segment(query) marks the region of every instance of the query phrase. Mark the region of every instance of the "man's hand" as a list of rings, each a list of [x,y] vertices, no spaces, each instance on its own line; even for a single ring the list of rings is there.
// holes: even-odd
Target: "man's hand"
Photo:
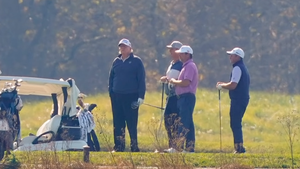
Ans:
[[[177,80],[173,78],[172,78],[168,81],[172,84],[175,84],[173,83]]]
[[[223,82],[217,82],[216,87],[219,91],[220,90],[224,87],[222,87]]]
[[[223,89],[222,88],[221,84],[219,84],[215,87],[219,90]]]
[[[142,105],[144,101],[142,98],[138,98],[137,103],[140,107],[141,103]]]
[[[168,81],[167,76],[162,76],[160,79],[160,80],[162,83],[166,83]]]

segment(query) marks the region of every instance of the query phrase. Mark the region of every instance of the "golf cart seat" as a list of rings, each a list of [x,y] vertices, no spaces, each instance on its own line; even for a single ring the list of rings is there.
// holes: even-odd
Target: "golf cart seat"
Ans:
[[[81,132],[78,120],[79,119],[75,116],[71,117],[70,118],[69,113],[64,113],[70,111],[68,104],[65,104],[64,106],[62,115],[56,115],[54,116],[50,119],[45,122],[39,129],[37,133],[37,136],[45,135],[45,133],[49,133],[53,135],[55,137],[51,139],[56,141],[69,140],[79,140],[81,136]],[[46,136],[50,137],[49,135]]]
[[[58,112],[53,114],[52,113],[53,117],[50,120],[46,121],[37,132],[37,136],[41,135],[46,132],[51,131],[52,131],[55,136],[55,141],[70,140],[79,140],[81,136],[80,128],[79,124],[78,119],[76,116],[77,111],[75,106],[76,106],[77,97],[80,92],[76,86],[73,86],[69,92],[74,93],[72,94],[76,96],[75,97],[71,97],[68,93],[68,89],[65,87],[62,88],[63,93],[63,97],[64,103],[61,110],[57,110],[59,106],[57,105],[58,103],[57,99],[55,94],[52,94],[54,112]],[[75,80],[71,79],[67,81],[71,86],[75,85]],[[60,112],[62,113],[57,113]]]
[[[54,133],[55,134],[56,134],[60,125],[61,120],[61,116],[59,115],[55,115],[55,116],[45,122],[39,129],[40,130],[38,130],[36,135],[38,136],[48,131],[53,131]]]
[[[81,127],[80,129],[78,118],[75,116],[71,117],[67,116],[62,116],[60,126],[56,134],[56,141],[65,140],[79,140],[81,137]]]
[[[56,134],[56,141],[65,140],[79,140],[81,137],[81,130],[78,119],[76,115],[77,110],[78,111],[74,105],[72,107],[72,99],[75,99],[67,97],[66,101],[62,110],[61,118],[59,127]],[[75,102],[76,104],[77,97],[74,98],[76,98]]]
[[[58,130],[61,120],[61,116],[57,115],[52,118],[46,121],[38,130],[36,136],[35,135],[31,135],[26,137],[22,139],[22,141],[19,146],[25,145],[28,144],[37,144],[43,142],[49,142],[53,140],[54,140],[56,134]]]

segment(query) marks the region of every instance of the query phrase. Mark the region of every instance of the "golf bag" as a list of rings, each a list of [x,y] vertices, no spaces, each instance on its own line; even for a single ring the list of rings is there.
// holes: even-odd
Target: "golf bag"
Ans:
[[[100,151],[101,147],[100,149],[100,145],[97,137],[95,133],[94,129],[89,133],[88,134],[88,145],[90,146],[90,150],[93,151]],[[91,104],[88,109],[92,114],[92,110],[98,105],[94,104]]]
[[[17,86],[20,86],[20,82],[22,81],[16,81],[14,85],[10,83],[6,83],[5,87],[1,90],[0,95],[0,118],[6,118],[6,119],[13,134],[13,139],[19,138],[20,136],[20,129],[21,125],[20,124],[19,111],[22,109],[23,105],[21,98],[18,94],[17,90]]]
[[[4,87],[0,92],[0,120],[2,125],[0,131],[0,159],[1,161],[4,156],[4,155],[5,150],[8,155],[10,151],[12,148],[13,150],[13,144],[14,140],[20,140],[20,125],[19,112],[22,108],[23,106],[21,98],[18,95],[17,90],[17,86],[21,86],[20,85],[21,80],[17,80],[14,84],[10,83],[6,83]]]
[[[87,108],[86,112],[83,110],[79,110],[83,112],[79,112],[79,117],[78,115],[79,122],[84,129],[82,127],[82,133],[84,133],[86,133],[86,135],[83,134],[83,137],[81,138],[85,139],[86,138],[87,143],[90,148],[91,151],[100,151],[100,145],[98,139],[94,130],[95,125],[92,113],[92,110],[98,105],[94,104],[90,104],[92,105],[86,104],[85,105]]]

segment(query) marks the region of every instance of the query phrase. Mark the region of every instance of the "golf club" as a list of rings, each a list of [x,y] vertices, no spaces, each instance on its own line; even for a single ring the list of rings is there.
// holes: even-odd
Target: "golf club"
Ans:
[[[221,90],[218,90],[219,102],[219,121],[220,125],[219,123],[220,127],[219,125],[220,129],[220,154],[222,151],[222,122],[221,118],[222,120],[221,109]]]
[[[143,103],[143,105],[146,105],[151,107],[161,109],[159,110],[164,110],[165,108],[153,105],[147,103]],[[139,106],[137,102],[136,101],[131,103],[131,108],[133,109],[137,109]]]
[[[145,105],[146,105],[151,107],[160,109],[161,110],[165,110],[165,108],[163,107],[161,107],[149,104],[145,103],[142,104]]]
[[[158,140],[156,141],[159,141],[162,135],[160,134],[162,133],[161,130],[162,123],[164,119],[164,117],[165,109],[161,109],[161,117],[159,127],[157,133],[157,138]],[[164,103],[163,104],[164,97],[165,87],[165,83],[162,83],[162,94],[161,103],[161,107],[163,107]],[[157,150],[156,148],[155,152],[159,152],[158,148]],[[159,149],[161,149],[160,146]],[[168,103],[168,100],[167,101]]]
[[[166,109],[160,109],[162,110],[161,114],[161,118],[158,131],[160,134],[163,118],[164,120],[164,110]],[[161,103],[161,107],[163,107],[164,93],[164,89],[165,85],[166,84],[162,83],[162,96]]]

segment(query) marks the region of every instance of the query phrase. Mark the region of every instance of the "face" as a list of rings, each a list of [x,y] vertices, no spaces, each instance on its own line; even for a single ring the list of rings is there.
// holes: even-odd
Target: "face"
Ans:
[[[175,48],[170,48],[169,51],[172,59],[174,60],[178,60],[179,58],[179,54],[174,52],[179,49]]]
[[[131,52],[131,47],[128,46],[124,44],[120,44],[119,46],[119,50],[122,55],[129,55]]]
[[[183,62],[186,62],[188,59],[189,61],[190,55],[191,54],[185,53],[180,53],[179,56],[180,56],[180,60]]]
[[[229,57],[231,63],[233,64],[240,60],[240,57],[239,56],[234,54],[230,54]]]

